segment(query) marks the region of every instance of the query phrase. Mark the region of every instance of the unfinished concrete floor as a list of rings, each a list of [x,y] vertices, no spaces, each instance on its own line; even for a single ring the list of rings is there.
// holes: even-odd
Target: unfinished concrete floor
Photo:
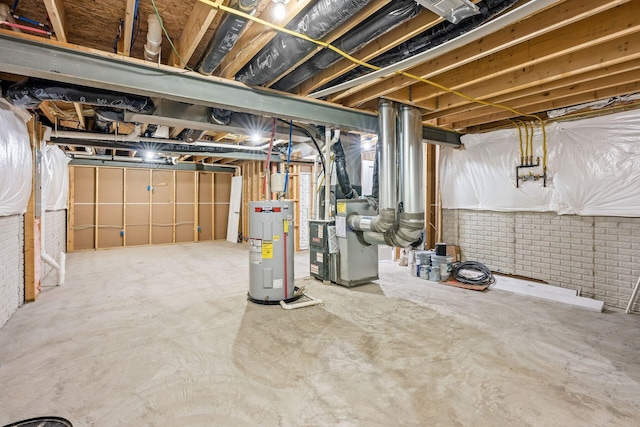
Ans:
[[[380,283],[349,289],[300,278],[311,294],[324,300],[326,305],[290,311],[247,303],[248,259],[246,246],[221,242],[133,248],[69,254],[66,287],[47,287],[36,302],[22,307],[0,331],[0,425],[41,414],[66,417],[77,426],[203,426],[282,425],[289,426],[352,425],[579,426],[637,425],[640,414],[640,316],[611,311],[599,313],[497,291],[476,292],[453,288],[410,277],[407,268],[388,261],[381,264]],[[297,276],[307,275],[307,254],[299,254]]]

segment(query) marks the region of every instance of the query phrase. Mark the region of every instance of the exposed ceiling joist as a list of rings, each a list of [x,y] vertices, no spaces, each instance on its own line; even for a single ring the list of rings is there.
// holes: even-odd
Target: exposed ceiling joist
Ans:
[[[555,91],[561,89],[569,90],[582,85],[589,85],[612,79],[618,79],[620,74],[626,74],[640,79],[640,73],[636,72],[640,69],[640,58],[630,61],[612,65],[603,69],[598,69],[552,81],[546,83],[507,93],[499,96],[485,99],[490,102],[509,105],[517,108],[524,105],[521,100],[531,97],[538,97],[542,99],[550,99]],[[443,124],[448,124],[463,117],[468,117],[482,113],[478,110],[487,111],[494,108],[480,104],[471,104],[458,97],[459,102],[446,104],[449,106],[439,105],[441,110],[423,115],[423,120],[429,120],[444,116],[439,122]],[[602,76],[604,70],[606,77]],[[458,116],[461,112],[464,115]],[[447,101],[443,100],[443,104]]]
[[[586,19],[532,39],[523,43],[500,51],[475,62],[472,67],[460,67],[438,76],[437,83],[465,92],[465,88],[499,76],[509,76],[523,69],[534,67],[540,64],[549,64],[558,63],[557,59],[566,57],[571,54],[577,53],[611,40],[637,33],[640,29],[640,2],[630,2],[609,11],[616,18],[605,22],[599,14]],[[416,102],[446,94],[441,89],[425,84],[413,85],[412,95]],[[507,83],[504,88],[512,91],[512,86]],[[530,49],[530,45],[535,45],[535,52]],[[504,78],[505,84],[509,78]]]
[[[185,68],[199,44],[202,40],[218,12],[218,10],[202,3],[196,0],[193,9],[190,14],[186,24],[179,39],[175,45],[179,55],[178,57],[172,49],[168,60],[168,64],[181,68]],[[215,0],[216,5],[226,3],[226,0]]]
[[[574,23],[625,2],[629,0],[613,0],[605,2],[598,0],[568,0],[561,4],[499,30],[479,40],[438,56],[424,63],[408,69],[407,72],[444,85],[458,86],[466,81],[443,81],[442,74],[458,70],[474,70],[478,61],[487,58],[493,63],[507,55],[497,56],[506,49],[524,54],[538,52],[536,37],[541,37],[557,30],[561,31],[564,26]],[[418,91],[413,90],[413,103],[421,100],[418,92],[432,88],[423,83],[417,84],[415,80],[405,76],[396,75],[377,83],[373,82],[364,84],[335,96],[333,100],[339,100],[342,104],[352,106],[391,93],[412,84]],[[528,48],[535,43],[537,49]]]
[[[119,53],[120,53],[126,56],[130,56],[132,38],[133,34],[133,25],[136,5],[137,1],[135,0],[126,0],[125,11],[125,15],[123,27],[123,32],[120,40],[121,44],[119,47]]]
[[[266,29],[264,26],[258,24],[254,25],[250,20],[251,25],[246,28],[236,43],[233,49],[228,53],[219,66],[220,71],[218,74],[224,78],[233,78],[238,71],[275,37],[277,33],[275,30]],[[298,1],[290,1],[286,6],[286,18],[277,24],[285,27],[294,17],[308,6],[314,0],[300,0]],[[270,21],[270,17],[276,4],[266,8],[260,18]]]
[[[404,23],[366,45],[359,51],[351,55],[356,59],[366,62],[399,45],[416,36],[442,21],[443,19],[430,12],[425,10],[415,18]],[[355,63],[349,59],[343,58],[333,65],[307,80],[301,84],[297,92],[302,95],[306,95],[343,74],[357,67]]]
[[[80,103],[74,102],[76,103],[73,103],[74,108],[78,117],[79,125],[80,129],[86,129],[85,117],[83,111],[82,106]]]
[[[66,17],[63,0],[44,0],[45,6],[53,27],[56,37],[58,41],[66,43],[67,42],[66,23]]]
[[[640,91],[640,81],[636,78],[630,83],[621,85],[617,83],[610,87],[602,87],[596,90],[592,90],[581,93],[571,93],[566,96],[559,94],[551,99],[529,104],[521,108],[522,112],[526,114],[533,114],[537,112],[577,105],[584,103],[632,93]],[[512,117],[514,115],[506,112],[497,112],[483,116],[476,116],[470,119],[453,122],[451,127],[460,128],[466,128],[488,122],[494,122]]]
[[[328,34],[323,40],[328,43],[332,43],[339,38],[351,30],[378,10],[387,4],[392,0],[373,0],[358,12],[350,19],[347,22]],[[265,85],[269,87],[276,83],[283,75],[296,68],[301,64],[305,62],[321,50],[324,49],[320,46],[315,46],[312,51],[311,51],[290,68],[287,72]]]

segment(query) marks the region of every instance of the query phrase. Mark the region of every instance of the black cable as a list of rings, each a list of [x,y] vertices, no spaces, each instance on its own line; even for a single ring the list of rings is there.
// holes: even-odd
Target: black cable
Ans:
[[[293,126],[302,131],[311,139],[314,145],[320,156],[320,161],[325,175],[326,177],[326,168],[322,152],[317,141],[313,136],[308,130],[301,126],[297,125],[294,122]],[[291,123],[282,119],[278,119],[279,121],[288,125]]]
[[[452,273],[456,280],[461,283],[473,285],[490,285],[496,282],[490,269],[480,262],[472,261],[466,261],[460,263],[454,264],[452,268]],[[471,274],[465,274],[462,270],[471,271]]]

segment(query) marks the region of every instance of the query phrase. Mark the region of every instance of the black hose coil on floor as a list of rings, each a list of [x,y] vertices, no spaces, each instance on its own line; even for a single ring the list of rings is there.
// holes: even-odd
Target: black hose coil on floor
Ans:
[[[453,265],[452,270],[453,275],[458,282],[471,285],[490,285],[496,282],[490,269],[482,263],[474,261],[465,261]],[[480,274],[475,274],[471,277],[462,273],[462,270],[468,270]]]

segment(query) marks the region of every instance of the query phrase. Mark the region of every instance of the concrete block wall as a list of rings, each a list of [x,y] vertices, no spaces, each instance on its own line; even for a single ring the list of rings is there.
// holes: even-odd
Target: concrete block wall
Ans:
[[[55,211],[47,211],[45,214],[45,238],[46,252],[57,261],[60,252],[66,252],[67,235],[66,237],[67,227],[66,223],[67,211],[65,210],[59,210]],[[41,265],[42,279],[44,280],[51,272],[53,268],[47,264],[41,261]],[[55,284],[55,278],[53,282]]]
[[[592,297],[603,301],[610,307],[625,308],[640,273],[640,218],[604,217],[587,217],[534,212],[516,212],[504,213],[498,212],[444,209],[443,214],[443,240],[448,243],[457,244],[461,247],[463,259],[480,261],[496,271],[544,280],[553,285],[579,290],[583,296]],[[633,310],[640,311],[640,303],[636,301]]]
[[[13,215],[9,216],[0,217],[0,328],[4,325],[18,308],[24,301],[24,215]]]

